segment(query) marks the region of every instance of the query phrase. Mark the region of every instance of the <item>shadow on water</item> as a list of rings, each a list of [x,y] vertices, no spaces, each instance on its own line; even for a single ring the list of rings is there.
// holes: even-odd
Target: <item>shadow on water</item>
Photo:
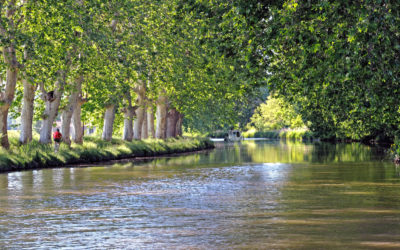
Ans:
[[[41,248],[110,248],[126,249],[149,248],[194,248],[198,249],[217,248],[292,249],[370,249],[400,248],[400,186],[399,169],[384,157],[382,149],[358,144],[303,143],[276,141],[246,141],[239,143],[217,143],[215,150],[191,155],[159,158],[154,160],[84,168],[50,169],[11,173],[0,175],[0,249]]]

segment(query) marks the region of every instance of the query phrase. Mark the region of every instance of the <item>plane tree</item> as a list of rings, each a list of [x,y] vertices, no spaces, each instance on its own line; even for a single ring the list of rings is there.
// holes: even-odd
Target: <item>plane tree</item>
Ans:
[[[296,105],[304,119],[311,122],[311,129],[324,138],[374,139],[378,137],[390,139],[395,137],[399,130],[399,122],[398,113],[400,104],[398,96],[399,58],[399,6],[398,2],[378,1],[336,1],[332,2],[286,1],[283,7],[277,10],[270,21],[271,31],[273,35],[271,65],[269,69],[272,75],[270,83],[271,88],[290,102]]]

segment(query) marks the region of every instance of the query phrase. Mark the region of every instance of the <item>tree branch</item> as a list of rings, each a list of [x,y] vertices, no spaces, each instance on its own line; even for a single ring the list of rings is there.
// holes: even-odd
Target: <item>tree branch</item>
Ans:
[[[44,87],[44,83],[42,82],[39,83],[39,88],[42,94],[41,98],[42,98],[43,101],[46,101],[47,93]]]

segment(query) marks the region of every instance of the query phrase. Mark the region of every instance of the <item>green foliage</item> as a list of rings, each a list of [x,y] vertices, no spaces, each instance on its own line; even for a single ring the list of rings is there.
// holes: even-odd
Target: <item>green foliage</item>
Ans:
[[[286,129],[278,130],[262,131],[250,130],[243,133],[244,138],[258,138],[279,139],[300,140],[310,140],[317,139],[313,133],[307,129],[302,128],[304,129]]]
[[[307,129],[299,129],[297,130],[284,130],[280,131],[279,136],[282,139],[301,140],[310,140],[315,138],[313,135],[313,133]]]
[[[254,115],[250,119],[250,123],[246,126],[255,128],[259,131],[273,130],[277,130],[285,128],[293,128],[291,129],[301,128],[305,127],[301,117],[298,113],[296,113],[293,106],[285,102],[283,98],[277,98],[270,96],[265,103],[263,103],[255,110]]]
[[[117,104],[120,108],[116,115],[116,131],[121,131],[123,100],[129,92],[135,101],[134,88],[139,80],[145,81],[147,101],[154,103],[160,94],[167,95],[170,103],[181,113],[185,115],[185,127],[192,130],[205,131],[221,127],[246,124],[252,111],[263,98],[265,88],[259,91],[265,83],[265,77],[263,69],[263,58],[260,33],[264,28],[265,20],[269,15],[266,3],[254,1],[250,4],[245,1],[230,2],[222,1],[184,1],[178,0],[156,1],[109,1],[68,0],[64,1],[28,1],[23,5],[16,6],[16,19],[23,17],[20,26],[9,30],[14,36],[19,61],[23,64],[20,78],[28,78],[35,86],[42,82],[46,91],[54,90],[57,77],[62,72],[64,90],[60,108],[64,108],[67,104],[69,95],[74,91],[74,83],[78,76],[83,76],[83,97],[89,99],[82,107],[82,118],[85,124],[101,127],[105,105]],[[12,110],[15,116],[20,115],[23,90],[20,82],[17,88],[17,95]],[[37,92],[35,104],[35,120],[43,119],[44,103]],[[2,47],[10,42],[8,36],[1,39]],[[7,8],[2,8],[1,18],[7,21],[6,14]],[[4,71],[6,65],[0,64],[0,72]],[[24,52],[28,52],[28,57],[24,58]]]
[[[1,12],[1,47],[13,46],[20,66],[20,79],[26,78],[33,84],[43,83],[46,91],[53,90],[58,76],[63,72],[65,89],[60,108],[66,107],[67,98],[74,90],[74,82],[79,75],[84,77],[83,96],[89,100],[83,105],[82,116],[85,124],[101,127],[105,105],[115,104],[119,107],[115,120],[115,134],[120,135],[127,92],[135,99],[135,88],[140,80],[146,86],[146,101],[154,105],[159,95],[166,95],[171,105],[184,115],[184,126],[189,131],[203,132],[234,127],[241,128],[250,121],[252,127],[260,131],[304,127],[303,119],[314,134],[322,138],[348,138],[360,140],[393,140],[399,133],[400,120],[399,116],[400,38],[400,4],[396,2],[368,1],[263,1],[251,0],[225,1],[221,0],[113,1],[66,0],[62,1],[26,1],[23,5],[10,1],[3,2]],[[20,115],[23,89],[19,81],[12,109],[15,116]],[[44,103],[37,92],[35,106],[35,119],[43,118]],[[278,96],[261,105],[250,119],[252,112],[271,91]],[[7,65],[3,59],[0,65],[0,77],[4,78]],[[13,19],[6,16],[13,9]],[[285,137],[297,136],[284,133]],[[116,152],[109,152],[110,158]],[[264,88],[267,83],[271,90]]]
[[[279,139],[279,130],[271,131],[258,131],[254,129],[250,129],[250,130],[243,132],[244,139],[245,138],[264,138],[275,139]]]
[[[178,153],[207,149],[214,147],[213,143],[207,139],[197,138],[184,138],[170,139],[166,141],[158,140],[151,140],[127,142],[120,139],[114,139],[110,142],[104,141],[97,137],[86,136],[83,145],[73,144],[71,148],[62,143],[59,150],[56,154],[52,145],[48,144],[41,144],[36,140],[24,145],[19,146],[17,143],[18,139],[18,135],[16,134],[11,136],[12,146],[9,152],[0,148],[0,171],[7,171],[28,169],[68,165],[66,164],[89,163],[102,161],[136,157],[153,156],[165,154]]]
[[[399,2],[384,2],[376,0],[367,2],[361,1],[286,1],[282,8],[274,10],[273,18],[269,20],[269,36],[273,37],[271,45],[271,61],[269,69],[271,76],[269,83],[271,88],[283,98],[298,107],[303,119],[311,122],[310,129],[323,138],[375,139],[377,137],[391,139],[398,133],[400,122],[398,113],[400,105],[399,92],[400,61],[399,52],[400,34],[397,29],[400,25]]]
[[[240,122],[242,126],[247,123],[250,114],[262,96],[264,91],[259,91],[264,78],[260,61],[255,60],[261,56],[256,51],[257,44],[253,43],[256,33],[250,21],[245,15],[248,11],[243,12],[244,2],[208,1],[178,1],[177,18],[181,24],[178,28],[180,39],[183,43],[180,52],[184,57],[176,57],[178,62],[174,66],[175,72],[171,82],[173,86],[170,94],[171,100],[185,116],[185,127],[202,132],[231,127]]]

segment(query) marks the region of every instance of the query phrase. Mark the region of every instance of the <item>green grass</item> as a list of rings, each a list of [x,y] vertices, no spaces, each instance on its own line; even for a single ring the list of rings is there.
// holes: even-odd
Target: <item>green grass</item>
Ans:
[[[210,140],[202,138],[184,138],[161,140],[152,139],[140,141],[127,142],[120,139],[114,139],[110,142],[104,141],[97,137],[91,136],[85,136],[83,145],[73,144],[69,147],[65,144],[61,144],[59,152],[55,153],[53,144],[49,145],[44,145],[39,143],[36,135],[33,141],[25,145],[19,145],[18,140],[18,134],[14,132],[9,134],[11,148],[8,150],[0,149],[0,172],[18,170],[52,167],[80,163],[87,163],[135,157],[139,157],[154,156],[166,154],[188,152],[211,148],[215,147]]]
[[[261,138],[276,139],[280,139],[301,140],[309,140],[316,139],[311,131],[304,129],[284,129],[280,130],[262,131],[250,130],[243,133],[243,134],[245,138]]]

